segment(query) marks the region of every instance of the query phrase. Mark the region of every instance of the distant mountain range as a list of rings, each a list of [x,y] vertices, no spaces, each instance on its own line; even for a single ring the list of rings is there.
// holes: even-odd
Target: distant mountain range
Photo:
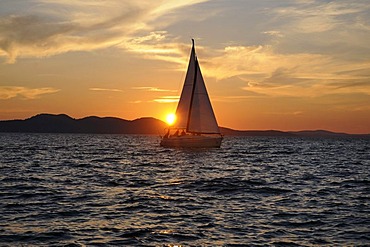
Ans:
[[[63,114],[56,115],[52,114],[40,114],[24,120],[12,120],[0,121],[0,132],[19,132],[42,133],[86,133],[109,134],[157,134],[164,131],[163,130],[167,125],[163,122],[154,118],[142,118],[131,121],[112,117],[102,117],[104,118],[93,116],[87,117],[80,119],[74,119],[67,115]]]
[[[15,132],[38,133],[85,133],[108,134],[155,134],[159,135],[164,133],[164,129],[168,127],[165,123],[157,119],[148,117],[132,120],[127,120],[111,117],[99,117],[93,116],[80,119],[74,119],[67,115],[63,114],[56,115],[52,114],[40,114],[24,120],[8,120],[0,121],[0,132]],[[323,130],[287,132],[274,130],[266,130],[254,131],[252,130],[244,131],[221,127],[222,134],[229,136],[274,136],[291,137],[295,136],[302,137],[343,137],[350,136],[370,138],[370,134],[357,135],[342,133],[337,133]]]

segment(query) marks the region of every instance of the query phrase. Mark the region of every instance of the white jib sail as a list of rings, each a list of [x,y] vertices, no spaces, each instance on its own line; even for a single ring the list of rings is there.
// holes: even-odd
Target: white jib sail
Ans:
[[[196,71],[196,75],[195,82],[192,99],[190,112],[188,124],[187,131],[191,132],[202,133],[214,134],[215,133],[219,134],[220,132],[213,110],[206,88],[202,74],[199,65],[198,61],[195,57],[195,65],[193,65]]]

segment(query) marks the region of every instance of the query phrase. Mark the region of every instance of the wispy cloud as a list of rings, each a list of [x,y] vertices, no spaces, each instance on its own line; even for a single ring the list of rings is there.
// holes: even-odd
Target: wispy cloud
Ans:
[[[166,31],[153,31],[146,35],[135,37],[128,39],[117,46],[131,53],[133,53],[146,59],[159,60],[173,63],[183,65],[187,62],[186,58],[189,52],[189,44],[183,44],[178,42],[175,37],[171,37]]]
[[[370,75],[363,72],[370,69],[369,59],[370,49],[367,43],[370,38],[370,6],[367,1],[330,1],[300,0],[278,5],[272,8],[265,7],[258,13],[266,18],[270,17],[274,22],[262,22],[257,25],[261,28],[257,33],[265,37],[265,41],[256,42],[252,45],[247,45],[231,40],[223,46],[197,46],[204,75],[222,80],[235,77],[245,80],[244,90],[267,95],[316,95],[328,93],[333,90],[344,92],[354,91],[361,93],[369,94],[369,88],[365,82],[370,80]],[[111,0],[101,1],[89,0],[83,1],[31,0],[19,3],[13,12],[0,12],[0,56],[7,57],[7,62],[14,63],[18,57],[42,57],[73,51],[89,51],[113,46],[146,59],[154,59],[173,63],[183,69],[189,54],[189,43],[183,44],[178,37],[167,28],[176,23],[185,16],[179,10],[209,0],[191,0],[187,1],[167,0],[153,1],[149,0],[139,1],[130,0],[126,1]],[[152,87],[137,87],[132,89],[156,92],[175,92],[171,90]],[[115,91],[112,89],[95,88],[89,90],[100,91]],[[214,8],[213,12],[222,13],[223,9]],[[244,7],[251,3],[244,2]],[[37,4],[37,8],[29,7]]]
[[[265,31],[261,33],[269,35],[274,36],[280,38],[284,37],[284,36],[281,31],[272,30],[270,31]]]
[[[165,93],[169,93],[178,92],[175,90],[166,89],[155,87],[145,86],[142,86],[138,87],[132,87],[133,90],[138,90],[147,92],[151,92],[153,95],[152,97],[155,99],[150,99],[151,97],[146,101],[135,101],[131,103],[147,103],[151,102],[164,103],[169,103],[178,102],[179,98],[179,96],[163,96],[157,97],[159,96],[153,96],[156,95]]]
[[[146,103],[154,103],[152,102],[161,103],[171,103],[178,102],[179,100],[179,96],[163,96],[161,97],[149,100],[141,101],[143,100],[130,101],[129,103],[135,104]]]
[[[148,87],[144,86],[142,87],[132,87],[132,89],[137,90],[147,91],[152,92],[176,92],[176,90],[163,89],[156,87]]]
[[[278,24],[274,27],[284,35],[284,39],[280,40],[279,48],[292,51],[303,50],[315,53],[344,55],[355,54],[360,51],[365,54],[368,50],[367,41],[370,37],[369,31],[370,29],[370,6],[368,1],[309,1],[306,3],[298,3],[287,6],[274,9],[272,13]]]
[[[161,103],[169,103],[178,102],[179,100],[179,96],[162,96],[164,97],[157,98],[153,100],[154,102]]]
[[[370,95],[370,86],[362,83],[370,80],[370,75],[364,71],[370,71],[370,63],[362,61],[355,61],[328,54],[312,53],[308,51],[304,52],[288,53],[281,52],[274,44],[259,45],[253,46],[227,46],[223,49],[213,50],[211,53],[210,48],[200,46],[199,49],[204,56],[200,57],[202,71],[205,76],[213,77],[219,80],[235,77],[239,78],[246,82],[246,86],[242,89],[261,95],[279,96],[306,96],[310,97],[325,94],[330,94],[334,90],[340,93],[345,93],[350,91],[368,94]],[[149,37],[144,37],[134,45],[130,45],[132,52],[141,53],[148,58],[177,62],[181,61],[181,69],[185,69],[182,63],[186,63],[189,49],[189,45],[184,44],[171,46],[152,41],[156,39],[162,39],[165,34],[164,32],[158,36],[153,34]],[[175,91],[148,87],[136,87],[136,89],[151,91]],[[267,34],[280,38],[285,38],[279,31],[268,31]],[[347,86],[339,89],[332,84]],[[356,86],[361,82],[362,87]]]
[[[339,26],[342,26],[348,24],[349,20],[342,19],[341,17],[348,17],[354,14],[365,14],[370,8],[367,1],[350,2],[348,1],[308,1],[306,2],[298,2],[287,7],[276,8],[274,11],[280,18],[290,18],[290,21],[286,23],[285,27],[296,32],[307,33],[317,33],[332,30]],[[352,22],[357,20],[353,20]]]
[[[82,1],[33,0],[29,2],[17,3],[17,8],[13,8],[13,12],[0,13],[0,56],[6,56],[9,63],[14,63],[17,57],[38,57],[49,56],[72,51],[88,51],[107,47],[124,43],[136,36],[135,33],[142,31],[151,31],[156,28],[152,26],[154,21],[167,13],[180,8],[206,1],[207,0],[195,0],[183,1],[169,0],[153,1],[149,0],[139,1],[130,0],[126,1],[111,0],[101,1],[90,0]],[[2,4],[9,4],[8,0],[4,3],[0,3],[0,10]],[[37,5],[37,8],[31,8],[30,5]]]
[[[42,95],[47,94],[55,93],[61,90],[53,88],[50,87],[38,88],[16,87],[18,86],[0,86],[0,99],[4,100],[13,98],[19,96],[25,99],[36,99],[41,97]]]
[[[100,91],[115,92],[123,92],[123,91],[119,89],[105,88],[89,88],[90,91]]]
[[[212,101],[215,102],[242,102],[248,99],[264,96],[266,95],[256,93],[254,92],[249,92],[251,93],[247,93],[247,95],[241,95],[231,96],[233,95],[225,96],[212,96]]]
[[[219,50],[216,56],[204,59],[208,62],[203,64],[203,71],[205,75],[217,78],[219,80],[236,77],[246,82],[246,86],[242,88],[259,94],[275,96],[279,95],[284,96],[316,96],[335,92],[339,93],[356,92],[370,95],[370,74],[365,71],[370,71],[370,63],[359,59],[359,61],[343,59],[327,54],[301,53],[282,53],[277,50],[271,45],[259,46],[228,46],[223,50]]]

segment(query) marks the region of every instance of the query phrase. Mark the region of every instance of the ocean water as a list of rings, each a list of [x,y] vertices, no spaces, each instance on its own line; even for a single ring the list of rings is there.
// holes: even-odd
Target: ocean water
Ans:
[[[221,149],[206,149],[200,150],[163,148],[158,146],[159,138],[154,136],[51,134],[24,134],[0,133],[0,246],[319,246],[370,246],[370,140],[360,139],[327,139],[259,137],[225,137]]]

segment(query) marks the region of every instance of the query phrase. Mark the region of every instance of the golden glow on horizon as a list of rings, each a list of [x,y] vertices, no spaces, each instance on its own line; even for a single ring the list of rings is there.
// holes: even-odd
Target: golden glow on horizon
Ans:
[[[167,115],[166,118],[166,123],[169,125],[173,125],[175,123],[176,119],[176,115],[172,113],[171,113]]]

